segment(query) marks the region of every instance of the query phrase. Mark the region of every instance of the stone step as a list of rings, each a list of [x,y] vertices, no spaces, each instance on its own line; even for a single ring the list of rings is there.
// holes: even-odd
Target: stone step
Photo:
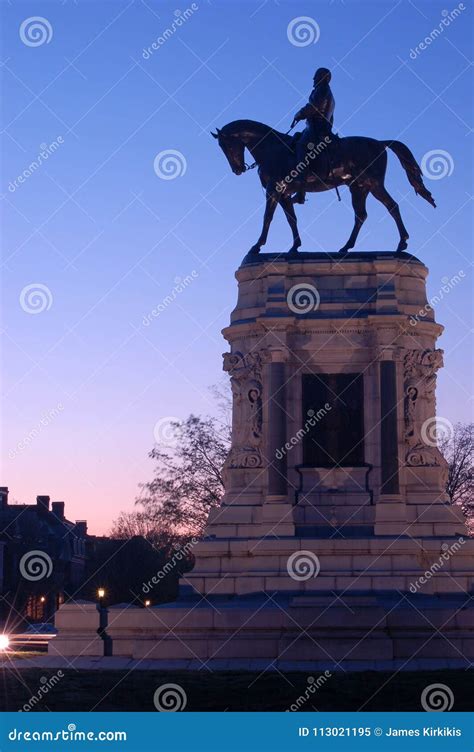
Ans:
[[[474,574],[457,574],[442,573],[420,582],[419,573],[401,574],[394,572],[379,572],[372,575],[368,572],[360,571],[340,573],[326,573],[299,582],[285,572],[278,574],[262,572],[250,575],[246,570],[221,576],[213,576],[198,572],[188,574],[184,579],[201,595],[245,595],[267,593],[282,593],[349,592],[390,592],[409,593],[412,587],[422,594],[468,594],[474,592]]]
[[[200,541],[192,550],[197,559],[208,556],[243,556],[260,554],[267,555],[288,556],[298,550],[311,550],[323,555],[332,553],[336,555],[347,554],[375,556],[382,555],[392,555],[403,556],[411,554],[422,557],[436,557],[446,553],[455,554],[457,561],[466,556],[466,560],[474,561],[474,538],[443,537],[422,539],[415,539],[409,536],[377,536],[355,539],[336,537],[329,539],[272,536],[264,538],[228,539],[224,540],[209,538]]]
[[[279,661],[298,662],[301,668],[316,661],[328,661],[335,667],[347,666],[356,661],[386,661],[385,668],[392,668],[394,661],[409,660],[414,656],[426,660],[464,659],[467,666],[474,656],[474,611],[472,607],[461,612],[458,603],[441,608],[415,607],[406,601],[359,605],[352,603],[350,608],[332,600],[311,608],[293,607],[287,602],[274,601],[262,602],[242,601],[240,606],[216,602],[216,609],[209,606],[185,610],[172,606],[156,608],[156,617],[151,613],[142,616],[138,634],[134,614],[126,611],[116,614],[109,631],[113,641],[114,654],[138,658],[177,660],[192,657],[200,661],[228,660],[227,668],[231,668],[235,660],[265,659],[269,662]],[[201,617],[203,611],[207,615],[204,623]]]

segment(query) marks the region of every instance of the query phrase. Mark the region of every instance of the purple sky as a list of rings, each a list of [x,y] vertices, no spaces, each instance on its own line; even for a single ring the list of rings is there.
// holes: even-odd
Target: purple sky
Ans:
[[[296,110],[307,100],[315,67],[331,67],[336,101],[335,128],[340,134],[402,139],[432,171],[425,181],[439,204],[436,211],[415,196],[394,156],[390,155],[386,186],[398,200],[411,237],[409,250],[430,266],[429,295],[434,297],[456,273],[464,275],[436,307],[437,320],[447,328],[439,344],[445,351],[445,366],[438,379],[438,413],[452,422],[469,418],[471,385],[472,239],[472,80],[472,8],[469,3],[409,2],[216,2],[182,3],[188,19],[176,26],[177,7],[163,1],[57,2],[2,4],[2,41],[3,373],[3,482],[17,501],[32,501],[38,493],[66,501],[69,518],[88,518],[91,532],[106,531],[119,510],[132,508],[139,482],[150,478],[153,465],[146,455],[169,418],[216,411],[208,387],[223,380],[221,354],[227,347],[219,332],[227,323],[236,298],[234,271],[259,233],[264,197],[255,172],[236,179],[208,130],[238,118],[252,117],[286,131]],[[334,194],[314,196],[299,211],[304,250],[336,250],[345,241],[353,224],[348,190],[339,205]],[[384,209],[372,199],[358,250],[391,250],[396,248],[396,229]],[[276,216],[266,250],[287,250],[291,238],[283,217]],[[296,16],[308,16],[312,40],[292,38],[287,29]],[[170,150],[179,174],[170,179],[159,153]],[[23,173],[46,147],[48,157],[24,178]],[[27,21],[41,13],[37,35]],[[462,8],[451,21],[442,11]]]

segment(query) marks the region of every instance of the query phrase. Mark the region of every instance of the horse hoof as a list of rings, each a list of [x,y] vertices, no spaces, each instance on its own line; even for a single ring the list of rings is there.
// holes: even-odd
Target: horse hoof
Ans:
[[[301,245],[301,243],[297,245],[293,245],[289,250],[287,254],[289,256],[294,256],[299,254],[299,249]]]
[[[260,246],[256,244],[249,249],[248,255],[257,255],[260,251]]]
[[[408,246],[408,244],[406,240],[402,240],[404,241],[400,241],[397,248],[396,253],[400,253],[406,250]]]
[[[343,247],[338,251],[338,255],[343,256],[344,256],[348,255],[349,251],[349,249],[345,247]]]

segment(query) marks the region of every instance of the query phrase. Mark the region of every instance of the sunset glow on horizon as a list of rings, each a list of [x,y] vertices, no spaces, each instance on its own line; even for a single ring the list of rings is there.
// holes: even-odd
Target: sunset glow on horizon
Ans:
[[[395,156],[390,153],[386,185],[398,202],[410,235],[408,250],[429,267],[428,291],[438,322],[446,328],[438,344],[446,352],[438,380],[438,414],[452,422],[470,420],[472,373],[469,333],[472,322],[472,250],[468,217],[472,214],[469,60],[472,50],[470,8],[454,19],[431,45],[419,45],[443,17],[444,3],[342,3],[299,3],[297,14],[315,18],[319,32],[311,44],[292,44],[289,27],[296,11],[294,3],[229,2],[195,3],[177,11],[175,5],[98,1],[92,14],[81,3],[47,3],[41,11],[50,26],[44,44],[26,44],[21,23],[39,13],[33,1],[3,7],[3,214],[3,378],[2,485],[8,486],[12,503],[34,503],[38,494],[65,501],[67,519],[88,519],[90,534],[106,533],[121,510],[132,510],[141,483],[152,478],[154,465],[148,455],[169,420],[219,412],[209,387],[229,383],[222,369],[222,353],[228,348],[221,334],[236,303],[235,271],[260,232],[265,198],[255,169],[237,179],[209,131],[238,118],[252,118],[287,132],[295,112],[307,101],[316,67],[329,66],[336,103],[334,130],[340,134],[403,140],[424,167],[425,183],[436,199],[436,210],[416,196]],[[312,196],[297,211],[305,251],[337,251],[354,223],[349,191],[342,188],[340,204],[334,191]],[[393,251],[398,241],[395,226],[383,206],[369,198],[368,213],[356,250]],[[278,209],[264,251],[287,251],[292,241],[283,213]],[[180,12],[184,20],[172,27]]]

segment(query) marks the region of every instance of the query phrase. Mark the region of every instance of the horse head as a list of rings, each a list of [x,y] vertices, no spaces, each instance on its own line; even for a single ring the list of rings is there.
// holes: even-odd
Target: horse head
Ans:
[[[245,144],[238,134],[224,132],[224,129],[219,129],[217,128],[215,133],[211,132],[211,135],[218,140],[219,145],[224,153],[234,174],[239,175],[243,174],[246,169],[244,157],[245,148]]]

